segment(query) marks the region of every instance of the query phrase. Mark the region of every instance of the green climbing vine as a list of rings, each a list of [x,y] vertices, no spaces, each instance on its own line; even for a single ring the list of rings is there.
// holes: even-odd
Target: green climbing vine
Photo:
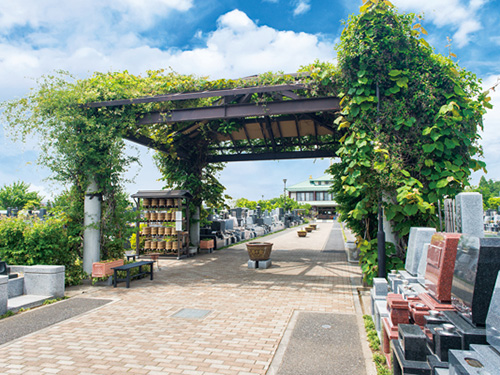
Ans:
[[[380,199],[396,237],[398,254],[402,256],[406,247],[407,237],[411,226],[435,226],[437,221],[436,208],[439,199],[459,193],[467,184],[471,171],[484,168],[486,164],[474,158],[481,155],[478,132],[482,127],[482,116],[489,105],[486,93],[481,92],[480,82],[475,75],[460,67],[449,58],[435,53],[423,36],[427,33],[421,23],[421,17],[411,14],[399,14],[389,1],[367,0],[360,10],[360,14],[349,17],[338,47],[342,113],[335,121],[339,130],[344,131],[337,154],[341,161],[329,168],[334,180],[333,188],[340,207],[341,218],[364,240],[371,241],[375,236],[377,225],[377,208]]]

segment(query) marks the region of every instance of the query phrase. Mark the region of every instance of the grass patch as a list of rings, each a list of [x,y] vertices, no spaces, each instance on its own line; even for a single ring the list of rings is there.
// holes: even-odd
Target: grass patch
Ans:
[[[391,370],[388,368],[385,356],[382,352],[380,346],[380,341],[378,337],[372,317],[368,315],[364,315],[363,318],[369,346],[372,351],[373,355],[373,360],[375,364],[377,371],[377,375],[388,375],[392,374]]]

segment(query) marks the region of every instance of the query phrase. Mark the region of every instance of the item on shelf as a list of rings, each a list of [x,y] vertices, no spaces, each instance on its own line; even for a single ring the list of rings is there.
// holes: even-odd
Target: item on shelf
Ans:
[[[161,198],[161,199],[158,200],[159,206],[160,208],[164,208],[166,205],[166,199]]]
[[[144,198],[143,201],[143,206],[146,207],[150,207],[151,203],[151,199],[148,198]]]
[[[151,206],[155,208],[158,207],[158,199],[154,198],[152,199],[151,200]]]

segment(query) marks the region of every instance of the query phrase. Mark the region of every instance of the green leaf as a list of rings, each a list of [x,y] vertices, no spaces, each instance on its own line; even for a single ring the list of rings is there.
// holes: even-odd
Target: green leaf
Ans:
[[[360,70],[357,72],[357,76],[360,78],[363,77],[366,73],[366,71],[364,70]]]
[[[406,177],[410,177],[410,173],[409,172],[405,170],[401,170],[401,173]]]
[[[427,158],[424,162],[425,165],[429,167],[433,166],[434,164],[433,160],[428,159]]]
[[[425,153],[431,153],[436,147],[436,145],[434,144],[424,144],[422,147]]]
[[[436,187],[439,188],[443,188],[447,186],[449,182],[448,179],[444,178],[446,179],[442,179],[437,182]]]
[[[455,84],[454,89],[455,94],[459,95],[460,96],[465,96],[466,94],[462,89],[462,88],[456,85]]]
[[[395,94],[399,92],[400,91],[400,87],[397,85],[388,89],[392,94]]]
[[[403,210],[408,216],[412,216],[416,214],[418,211],[418,205],[414,204],[408,204],[406,205],[405,205]]]
[[[394,77],[399,76],[401,74],[401,70],[398,70],[394,69],[396,70],[391,70],[388,74],[390,75],[388,76]]]
[[[446,138],[444,142],[446,147],[449,149],[453,149],[457,146],[456,145],[454,141],[448,138]]]
[[[361,84],[367,84],[368,82],[368,78],[364,77],[360,78],[359,77],[358,82]]]

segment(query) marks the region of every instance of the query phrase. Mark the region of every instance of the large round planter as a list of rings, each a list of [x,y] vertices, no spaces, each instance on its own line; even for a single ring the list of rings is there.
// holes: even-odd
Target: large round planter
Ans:
[[[273,244],[265,242],[250,242],[246,244],[246,245],[250,260],[255,261],[261,261],[269,259]]]
[[[309,224],[310,228],[311,226],[313,230],[316,230],[317,229],[317,225],[315,224]]]
[[[307,227],[304,229],[308,232],[312,232],[313,228],[308,226],[309,227]]]
[[[298,236],[301,237],[306,237],[307,233],[308,232],[304,230],[301,230],[297,231]]]

